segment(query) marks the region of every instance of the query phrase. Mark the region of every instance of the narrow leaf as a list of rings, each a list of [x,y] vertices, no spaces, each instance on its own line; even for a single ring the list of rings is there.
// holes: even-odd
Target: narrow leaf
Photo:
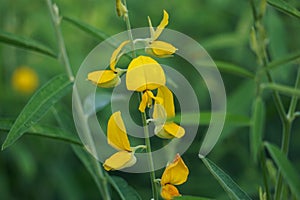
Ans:
[[[250,127],[250,146],[252,153],[252,154],[254,161],[257,161],[257,158],[258,154],[260,151],[262,143],[263,131],[265,119],[265,108],[264,103],[261,97],[257,97],[253,103],[252,116],[252,124]]]
[[[209,159],[199,156],[200,158],[211,173],[216,179],[223,188],[227,193],[231,199],[241,200],[240,199],[246,200],[250,200],[251,198],[234,182],[229,175],[228,175],[217,166],[211,161]]]
[[[11,129],[7,137],[2,146],[2,150],[6,148],[11,145],[19,138],[32,126],[38,122],[51,107],[54,104],[69,92],[71,88],[72,83],[65,74],[59,75],[55,77],[48,82],[33,95],[27,104],[23,109],[16,120]]]
[[[282,85],[278,84],[271,83],[269,84],[262,84],[262,88],[265,89],[270,89],[278,92],[282,94],[284,94],[290,96],[300,97],[300,90],[298,89],[287,86]]]
[[[282,12],[283,12],[292,16],[296,17],[300,19],[300,11],[299,11],[294,7],[287,2],[283,0],[267,0],[268,4],[269,4]]]
[[[82,146],[82,144],[78,138],[78,137],[74,135],[67,132],[66,131],[56,127],[51,127],[43,125],[38,125],[36,124],[28,129],[25,134],[39,136],[53,139],[63,141],[74,144]],[[0,130],[9,131],[13,125],[14,124],[14,120],[2,119],[0,119]]]
[[[286,56],[280,59],[274,61],[268,64],[266,68],[267,69],[269,70],[279,66],[287,64],[295,61],[299,59],[300,59],[300,52],[296,52],[296,53]]]
[[[220,61],[215,61],[215,63],[220,71],[228,72],[229,73],[243,77],[244,77],[248,78],[253,79],[254,77],[253,73],[239,66],[237,66],[231,63]]]
[[[300,199],[300,189],[299,191],[300,185],[300,177],[298,173],[293,166],[284,153],[277,147],[276,146],[269,143],[265,143],[265,145],[271,156],[275,162],[289,187],[290,187],[292,193],[298,198],[295,199]]]
[[[74,25],[83,31],[90,34],[95,37],[101,40],[105,40],[105,39],[109,38],[109,36],[105,34],[105,33],[94,27],[88,24],[76,19],[70,17],[64,16],[63,19],[65,21],[73,25]]]
[[[183,195],[185,196],[179,196],[174,198],[174,200],[212,200],[210,198],[200,197],[191,196],[187,196]]]
[[[34,40],[30,38],[25,37],[16,35],[14,34],[1,31],[0,32],[0,42],[19,47],[29,50],[41,53],[45,55],[50,56],[56,58],[57,56],[50,48],[41,43]]]
[[[212,113],[208,112],[200,112],[200,119],[199,117],[199,113],[181,113],[175,116],[175,118],[169,119],[177,123],[180,123],[184,125],[208,125],[210,124],[211,116]],[[249,117],[242,115],[233,114],[227,113],[226,116],[226,124],[236,126],[248,126],[250,125],[250,121]],[[181,118],[185,120],[181,122]]]
[[[113,187],[118,193],[121,199],[124,200],[140,200],[142,199],[135,189],[134,189],[129,185],[128,184],[123,178],[115,176],[107,176],[108,180]]]

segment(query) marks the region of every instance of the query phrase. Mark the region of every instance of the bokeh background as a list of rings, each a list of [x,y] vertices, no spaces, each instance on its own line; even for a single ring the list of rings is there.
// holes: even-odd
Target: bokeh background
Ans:
[[[153,25],[158,24],[162,16],[162,10],[166,9],[170,15],[170,21],[168,28],[176,30],[190,36],[204,46],[214,60],[232,63],[254,72],[258,64],[256,58],[249,45],[249,34],[253,21],[249,1],[227,0],[187,0],[183,1],[177,0],[168,1],[154,0],[149,1],[141,0],[128,0],[129,14],[133,28],[147,26],[147,16],[151,16]],[[0,199],[99,199],[99,192],[90,175],[76,156],[68,144],[54,140],[25,135],[14,145],[0,153]],[[16,119],[18,115],[35,90],[57,74],[64,72],[64,68],[56,60],[37,53],[27,51],[0,43],[0,118]],[[246,191],[256,200],[258,196],[258,189],[262,182],[260,169],[251,159],[249,147],[249,126],[238,126],[226,123],[222,137],[208,157],[225,171]],[[45,1],[35,0],[0,0],[0,30],[30,37],[56,49],[56,39]],[[93,0],[80,1],[76,0],[57,0],[61,15],[75,18],[94,26],[109,35],[114,35],[126,29],[124,21],[115,14],[115,1]],[[300,49],[300,23],[299,19],[288,16],[268,6],[264,21],[269,38],[271,54],[273,61]],[[200,126],[199,135],[183,157],[190,170],[189,180],[183,185],[179,186],[180,193],[223,199],[228,198],[224,192],[197,156],[201,141],[201,133],[206,130],[207,126]],[[250,79],[233,75],[225,72],[221,72],[228,97],[228,112],[249,117],[255,94],[255,82]],[[75,73],[85,57],[100,42],[100,40],[78,29],[66,21],[62,21],[62,29],[72,68]],[[281,129],[280,120],[271,96],[267,91],[263,96],[266,103],[265,139],[279,145],[281,140]],[[118,172],[112,172],[112,174],[124,177],[132,187],[136,189],[143,198],[149,197],[151,193],[147,174],[129,174]],[[297,65],[284,65],[271,72],[277,82],[288,85],[294,85]],[[300,167],[300,153],[299,149],[300,133],[299,119],[294,124],[292,132],[289,157],[299,171]],[[14,77],[20,68],[25,66],[30,69],[28,73],[37,79],[28,90],[15,86]],[[71,99],[71,93],[55,106],[56,111],[72,116]],[[43,124],[57,125],[53,112],[49,112],[41,119]],[[0,130],[0,143],[4,142],[7,132]],[[300,2],[296,0],[289,0],[295,7],[300,8]],[[283,97],[286,109],[289,102],[289,97]],[[204,106],[210,106],[205,96]],[[196,86],[197,80],[191,80]],[[191,73],[186,68],[185,73]],[[157,171],[158,176],[163,171]]]

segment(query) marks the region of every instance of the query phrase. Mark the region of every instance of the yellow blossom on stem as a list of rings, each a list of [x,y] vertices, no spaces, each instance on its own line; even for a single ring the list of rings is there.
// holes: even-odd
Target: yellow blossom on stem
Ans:
[[[119,111],[114,113],[113,113],[108,122],[107,135],[108,139],[108,143],[117,150],[118,150],[118,152],[114,154],[107,159],[106,160],[103,165],[104,169],[108,171],[113,170],[117,170],[132,166],[136,163],[136,157],[134,156],[134,152],[130,146],[130,144],[127,135],[125,126],[121,116],[121,112]]]
[[[131,61],[128,67],[126,75],[126,85],[128,90],[142,92],[148,90],[152,90],[156,89],[161,86],[165,85],[166,81],[165,75],[163,70],[159,63],[150,57],[148,56],[139,56]]]
[[[156,98],[160,98],[162,99],[160,102],[156,101],[154,105],[153,116],[154,121],[155,119],[155,135],[158,135],[157,136],[165,139],[180,138],[184,136],[185,132],[184,128],[171,121],[166,122],[166,118],[171,118],[175,116],[175,108],[174,104],[173,95],[171,91],[165,86],[162,86],[158,88],[158,89]]]
[[[178,189],[174,186],[182,184],[187,181],[187,176],[188,178],[189,171],[187,167],[182,159],[178,153],[172,163],[168,164],[164,172],[163,173],[161,180],[161,196],[166,200],[171,200],[174,198],[172,197],[180,196]]]
[[[149,90],[147,90],[143,93],[142,97],[139,107],[140,112],[145,112],[146,107],[151,108],[152,106],[152,100],[153,100],[159,103],[162,103],[162,99],[158,97],[155,97],[153,93]]]
[[[177,49],[173,45],[163,41],[157,41],[158,38],[161,34],[164,29],[168,24],[169,15],[168,15],[167,11],[164,10],[163,13],[163,18],[159,25],[157,27],[155,31],[152,25],[150,17],[148,17],[151,38],[150,39],[148,48],[146,49],[147,53],[152,54],[159,57],[165,57],[174,54]]]
[[[110,61],[110,70],[101,70],[92,72],[88,74],[88,80],[100,87],[105,88],[109,88],[114,87],[120,84],[121,81],[120,76],[123,72],[122,70],[118,69],[116,69],[116,65],[119,59],[122,54],[120,53],[124,46],[128,44],[129,42],[129,40],[125,40],[127,41],[122,42],[119,46],[112,54]]]

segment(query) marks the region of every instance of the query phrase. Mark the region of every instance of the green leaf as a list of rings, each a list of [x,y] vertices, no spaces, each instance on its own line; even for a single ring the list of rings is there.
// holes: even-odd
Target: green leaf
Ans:
[[[287,86],[282,85],[273,83],[268,83],[270,84],[263,84],[260,86],[264,89],[270,89],[278,92],[282,94],[284,94],[290,96],[300,97],[300,90],[298,89]]]
[[[221,61],[215,61],[215,63],[220,71],[222,71],[237,75],[242,77],[251,78],[249,79],[254,79],[254,74],[245,69],[239,66],[234,65],[234,64]]]
[[[90,34],[95,37],[101,40],[105,40],[105,39],[109,38],[109,36],[105,34],[105,33],[94,27],[88,24],[76,19],[70,17],[64,16],[63,15],[63,20],[73,25],[74,25],[83,31]]]
[[[109,182],[111,183],[114,188],[118,193],[122,200],[140,200],[142,199],[138,193],[137,193],[135,189],[134,189],[129,185],[128,184],[123,178],[115,176],[107,176]]]
[[[287,2],[282,0],[267,0],[268,4],[269,4],[279,10],[285,13],[298,18],[300,19],[300,12],[294,7]]]
[[[55,139],[58,140],[63,141],[74,144],[82,146],[82,144],[78,138],[78,137],[73,134],[71,134],[67,132],[66,131],[56,127],[51,127],[43,125],[38,125],[36,124],[28,129],[25,134],[28,135],[33,135],[38,136]],[[2,119],[0,119],[0,130],[9,131],[13,125],[14,124],[14,120]]]
[[[210,198],[200,197],[191,196],[187,196],[183,195],[185,196],[179,196],[174,198],[174,200],[212,200]]]
[[[14,34],[1,31],[0,32],[0,42],[15,46],[30,50],[41,53],[48,56],[55,58],[58,56],[48,47],[41,43],[34,40],[30,38],[25,37],[16,35]]]
[[[181,123],[184,125],[199,125],[197,124],[204,125],[209,125],[210,123],[211,117],[211,113],[209,112],[200,112],[200,120],[199,117],[199,113],[180,113],[173,118],[170,120],[172,120],[177,123]],[[226,113],[226,121],[225,123],[229,125],[240,126],[248,126],[250,125],[250,121],[249,117],[241,115]],[[181,122],[181,118],[185,118],[184,122]]]
[[[246,200],[250,200],[251,198],[234,182],[229,175],[228,175],[217,166],[211,161],[209,159],[199,156],[200,158],[211,173],[223,188],[227,193],[231,199],[242,200],[240,199]]]
[[[295,52],[297,53],[294,53],[290,55],[284,57],[280,59],[274,61],[268,64],[266,68],[267,69],[269,70],[279,66],[287,64],[291,62],[293,62],[299,59],[300,59],[300,52]]]
[[[257,158],[258,154],[260,151],[262,143],[263,132],[265,119],[265,106],[263,101],[261,97],[257,97],[253,103],[252,120],[252,124],[250,127],[250,146],[252,153],[252,154],[254,161],[257,161]]]
[[[300,177],[299,175],[291,163],[283,152],[277,147],[276,146],[269,143],[265,143],[265,145],[269,152],[271,156],[275,162],[284,178],[286,182],[290,188],[292,193],[298,198],[295,199],[300,199],[300,189],[299,191],[300,185]]]
[[[242,35],[238,34],[239,33],[231,32],[233,33],[228,33],[216,35],[213,36],[208,38],[201,42],[201,43],[205,49],[211,50],[214,49],[219,49],[228,47],[232,47],[241,46],[247,38]]]
[[[66,75],[62,74],[55,77],[48,82],[33,95],[29,101],[25,106],[17,118],[10,131],[7,137],[2,146],[2,150],[6,148],[11,145],[19,138],[32,126],[38,122],[51,107],[53,105],[70,91],[72,83]]]

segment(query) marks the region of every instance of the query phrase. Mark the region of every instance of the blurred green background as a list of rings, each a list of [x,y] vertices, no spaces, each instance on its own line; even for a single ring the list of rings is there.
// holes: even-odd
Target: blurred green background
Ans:
[[[253,22],[249,2],[234,0],[174,0],[170,1],[154,0],[149,1],[141,0],[127,0],[132,28],[148,26],[147,16],[151,16],[153,25],[158,24],[161,19],[163,8],[169,12],[170,20],[168,27],[188,35],[203,45],[214,60],[233,63],[254,72],[257,66],[256,58],[249,46],[249,33]],[[31,136],[25,136],[14,145],[0,153],[0,199],[99,199],[99,192],[91,177],[73,152],[67,143]],[[34,70],[39,79],[39,87],[55,75],[64,72],[64,68],[56,60],[37,53],[27,51],[0,43],[0,118],[15,119],[29,99],[31,94],[19,92],[12,85],[12,77],[15,70],[22,66],[27,66]],[[208,157],[213,160],[250,194],[254,199],[258,198],[258,187],[263,184],[259,167],[251,159],[249,149],[249,127],[237,127],[226,123],[222,138]],[[46,2],[38,0],[0,0],[0,30],[30,37],[56,49],[56,39],[48,12]],[[109,35],[113,35],[125,30],[125,24],[115,13],[115,1],[93,0],[80,1],[76,0],[57,0],[61,15],[75,18],[94,26]],[[288,16],[268,6],[266,15],[264,20],[269,38],[271,57],[275,60],[300,49],[300,23],[299,19]],[[202,163],[197,156],[201,140],[199,135],[183,157],[190,170],[189,180],[178,188],[182,194],[204,196],[219,199],[228,199],[225,193]],[[228,97],[228,112],[241,115],[250,116],[251,108],[255,92],[255,84],[253,80],[222,72],[223,79]],[[62,29],[72,68],[76,72],[84,58],[100,41],[62,20]],[[280,145],[281,133],[281,127],[279,118],[270,94],[265,93],[264,97],[267,107],[267,113],[265,129],[265,139]],[[145,200],[151,193],[147,174],[127,174],[119,172],[113,172],[113,174],[123,177],[135,188]],[[298,66],[291,65],[285,65],[275,69],[272,73],[276,82],[293,86]],[[299,171],[300,167],[300,153],[299,149],[300,133],[299,118],[293,125],[289,157]],[[63,102],[56,106],[56,111],[66,113],[71,117],[71,95],[65,97]],[[57,125],[52,113],[48,112],[41,123],[46,124]],[[4,142],[7,132],[0,130],[0,143]],[[296,7],[300,9],[300,2],[296,0],[288,1]],[[286,109],[290,98],[283,97]],[[201,125],[198,133],[205,131],[207,127]],[[157,176],[163,171],[158,171]]]

